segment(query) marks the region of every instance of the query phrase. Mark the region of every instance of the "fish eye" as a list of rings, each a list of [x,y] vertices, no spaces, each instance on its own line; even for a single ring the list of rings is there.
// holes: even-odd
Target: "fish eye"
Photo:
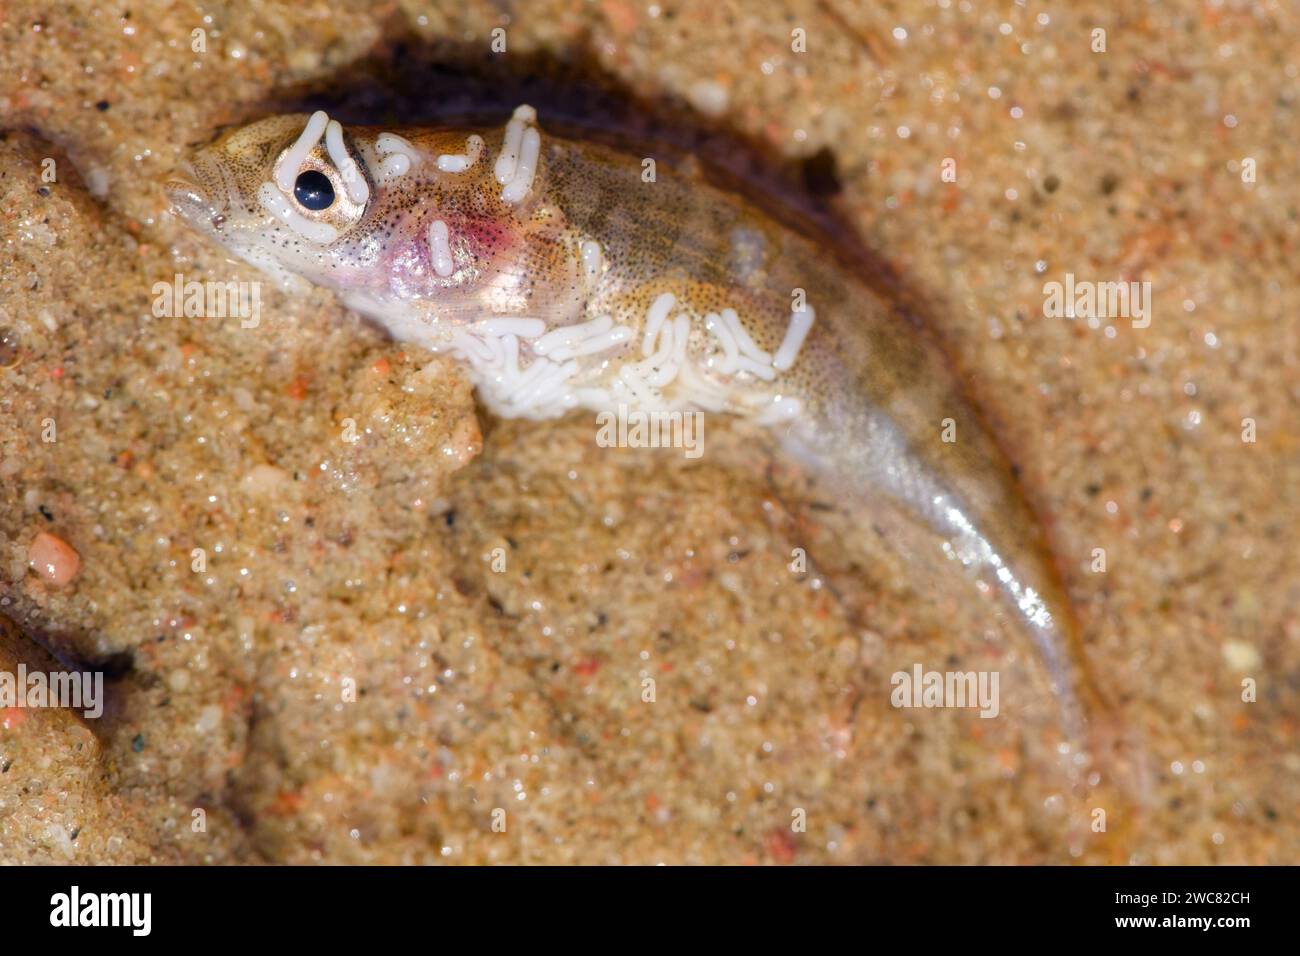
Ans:
[[[294,187],[294,197],[307,210],[318,211],[328,209],[335,201],[335,191],[330,179],[322,172],[313,169],[304,171],[298,175]]]

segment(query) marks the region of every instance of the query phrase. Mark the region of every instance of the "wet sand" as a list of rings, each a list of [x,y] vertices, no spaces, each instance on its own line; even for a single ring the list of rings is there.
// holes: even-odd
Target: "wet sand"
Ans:
[[[10,4],[0,17],[0,479],[0,671],[51,665],[46,653],[110,673],[108,711],[93,722],[64,711],[0,710],[0,859],[6,862],[1295,863],[1300,799],[1300,570],[1295,549],[1300,481],[1300,298],[1293,282],[1299,194],[1291,175],[1299,67],[1294,16],[1270,9],[1175,4],[1133,15],[1073,4],[1023,10],[972,2],[873,6],[817,1],[754,13],[743,3],[630,4],[249,4],[220,18],[183,5]],[[1042,517],[1086,640],[1088,664],[1122,731],[1124,793],[1097,834],[1049,754],[1053,708],[1032,656],[973,589],[936,587],[883,548],[855,556],[855,594],[787,568],[796,547],[828,567],[848,561],[843,529],[775,493],[771,452],[743,428],[709,431],[704,459],[595,447],[591,421],[492,422],[452,363],[387,341],[321,290],[295,299],[262,285],[262,323],[154,316],[152,286],[173,277],[257,280],[167,215],[158,180],[213,129],[288,86],[340,75],[401,21],[428,40],[484,45],[504,26],[510,55],[588,60],[646,99],[677,100],[790,158],[834,152],[842,214],[931,303],[940,332]],[[933,668],[997,668],[1003,676],[1002,716],[892,708],[889,676],[918,662]],[[1150,323],[1045,317],[1043,284],[1077,278],[1151,282]],[[74,580],[55,588],[27,565],[41,531],[67,542],[81,558]],[[1091,52],[1093,28],[1107,29],[1107,52]],[[793,29],[806,30],[807,53],[791,51]]]

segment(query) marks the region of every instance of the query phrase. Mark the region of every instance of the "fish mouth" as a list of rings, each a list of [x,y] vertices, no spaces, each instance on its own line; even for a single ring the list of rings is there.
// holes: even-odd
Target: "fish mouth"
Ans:
[[[201,184],[202,174],[189,162],[183,164],[164,181],[163,190],[174,212],[183,219],[196,227],[219,231],[226,221],[225,204],[216,204]]]

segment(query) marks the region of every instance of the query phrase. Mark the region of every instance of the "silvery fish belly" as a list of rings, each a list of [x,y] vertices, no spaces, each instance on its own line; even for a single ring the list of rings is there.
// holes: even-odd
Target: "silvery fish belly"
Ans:
[[[174,206],[192,225],[290,288],[311,283],[334,289],[347,305],[381,323],[395,338],[461,358],[487,407],[500,416],[546,419],[575,410],[704,410],[742,416],[767,426],[846,501],[867,509],[883,494],[898,503],[944,552],[996,589],[1034,646],[1060,703],[1062,732],[1079,742],[1091,705],[1063,596],[1044,557],[1037,525],[1021,501],[999,453],[966,403],[937,350],[879,297],[805,236],[692,174],[656,175],[641,156],[545,134],[532,108],[521,106],[503,129],[346,129],[323,113],[267,118],[221,136],[167,185]],[[958,440],[941,440],[946,421]]]

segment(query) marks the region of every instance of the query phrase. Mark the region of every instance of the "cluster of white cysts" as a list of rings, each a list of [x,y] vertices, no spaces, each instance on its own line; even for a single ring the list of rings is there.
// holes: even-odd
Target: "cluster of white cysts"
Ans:
[[[609,314],[549,331],[540,319],[495,317],[457,331],[450,344],[454,352],[469,363],[481,396],[490,409],[503,417],[550,418],[579,407],[603,412],[622,406],[645,411],[703,410],[751,413],[760,423],[776,424],[796,418],[803,409],[799,399],[776,392],[764,394],[731,386],[771,381],[793,365],[816,316],[811,304],[791,314],[785,337],[775,355],[757,347],[732,308],[704,315],[702,325],[687,313],[672,314],[677,302],[673,293],[662,293],[648,309],[638,357],[625,355],[629,346],[636,348],[634,328],[616,324]],[[529,362],[522,361],[525,352],[532,354]]]
[[[816,316],[811,304],[792,311],[785,337],[774,355],[758,347],[732,308],[704,315],[702,325],[686,312],[673,315],[677,297],[665,291],[653,301],[647,312],[637,361],[623,354],[636,336],[632,326],[616,325],[609,314],[549,331],[543,319],[495,316],[456,330],[447,343],[453,353],[468,362],[476,385],[487,407],[503,417],[552,418],[576,408],[611,410],[621,405],[645,411],[672,411],[693,407],[709,411],[744,411],[771,425],[796,418],[802,411],[800,399],[774,392],[765,395],[743,388],[740,400],[733,386],[772,381],[794,364]],[[333,227],[299,214],[275,187],[291,195],[298,169],[322,138],[351,200],[363,206],[370,190],[343,145],[341,126],[318,111],[275,168],[276,183],[263,183],[261,197],[265,207],[310,241],[330,242],[337,234]],[[540,158],[541,140],[533,107],[517,107],[507,127],[493,171],[502,188],[501,199],[508,204],[520,204],[532,190]],[[375,178],[389,184],[421,164],[421,153],[401,136],[383,132],[374,143],[380,162]],[[455,273],[450,231],[440,218],[429,224],[427,238],[433,272],[446,279]],[[470,135],[463,154],[441,154],[435,162],[440,173],[462,173],[476,165],[486,145],[480,136]],[[601,244],[589,239],[580,245],[581,266],[589,288],[594,288],[605,266]]]
[[[506,128],[502,148],[495,165],[494,170],[497,181],[503,185],[502,200],[512,204],[521,202],[531,190],[540,154],[540,132],[535,128],[536,112],[531,106],[522,105],[515,110]]]

